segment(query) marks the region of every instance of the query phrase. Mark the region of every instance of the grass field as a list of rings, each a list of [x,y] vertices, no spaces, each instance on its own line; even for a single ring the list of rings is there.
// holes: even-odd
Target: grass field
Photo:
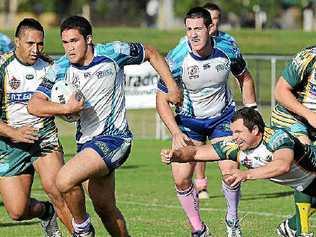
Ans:
[[[129,160],[117,172],[117,189],[118,205],[126,217],[131,236],[140,237],[175,237],[190,236],[189,229],[176,197],[170,173],[170,168],[161,164],[159,160],[159,152],[162,147],[168,147],[170,141],[146,140],[140,140],[136,139]],[[275,229],[279,222],[293,212],[294,206],[292,199],[292,191],[288,188],[267,181],[246,182],[242,187],[242,195],[239,212],[245,237],[267,237],[276,236]],[[216,163],[209,163],[207,173],[209,180],[209,191],[212,198],[201,202],[201,215],[210,228],[215,237],[225,237],[225,232],[223,219],[225,214],[225,202],[220,187],[221,180]],[[7,237],[42,236],[38,220],[33,220],[20,223],[10,220],[4,209],[3,205],[0,205],[0,237]],[[97,236],[108,236],[92,208],[90,200],[86,198],[87,205],[97,232]],[[67,160],[75,153],[75,146],[72,137],[63,135],[62,140]],[[33,185],[33,197],[40,199],[47,199],[42,190],[37,176]],[[63,227],[62,232],[67,236]],[[69,130],[63,134],[68,134]]]
[[[301,49],[315,44],[315,40],[316,32],[289,31],[283,30],[267,30],[260,32],[258,32],[253,29],[237,29],[229,32],[237,40],[242,52],[245,54],[271,54],[292,55]],[[161,53],[165,54],[176,45],[180,38],[185,34],[184,29],[181,29],[165,31],[155,29],[120,27],[96,27],[94,30],[94,41],[102,43],[118,40],[123,41],[132,41],[148,43],[158,48]],[[52,54],[62,54],[63,51],[58,28],[46,28],[45,48],[47,53]],[[14,31],[2,31],[13,38],[14,34]]]

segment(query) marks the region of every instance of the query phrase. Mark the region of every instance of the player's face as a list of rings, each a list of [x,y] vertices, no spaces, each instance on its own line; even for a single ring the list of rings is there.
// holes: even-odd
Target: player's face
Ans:
[[[258,131],[256,130],[258,129],[253,129],[251,132],[245,125],[244,127],[243,119],[237,119],[237,120],[231,123],[231,129],[233,134],[233,138],[237,144],[240,150],[244,150],[242,151],[255,147],[257,144],[257,137],[256,135]]]
[[[76,29],[67,29],[62,32],[61,36],[63,45],[65,52],[65,53],[72,64],[75,64],[84,65],[88,63],[92,60],[93,54],[91,47],[89,47],[90,42],[92,37],[88,36],[86,40],[83,35]]]
[[[219,11],[217,10],[208,10],[211,16],[212,22],[210,29],[210,35],[216,35],[216,33],[217,33],[220,22],[220,18],[221,16]]]
[[[19,37],[15,38],[16,48],[15,52],[18,59],[23,63],[28,65],[32,65],[35,64],[38,58],[42,52],[43,51],[44,43],[44,37],[43,32],[33,29],[27,28],[23,30],[22,31],[19,36]]]
[[[204,51],[209,43],[209,27],[205,26],[203,18],[188,18],[185,23],[186,31],[187,36],[193,51],[194,51],[200,54]]]

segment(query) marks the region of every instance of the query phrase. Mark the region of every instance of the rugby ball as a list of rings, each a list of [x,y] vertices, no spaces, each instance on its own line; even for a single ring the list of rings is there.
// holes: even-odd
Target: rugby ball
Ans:
[[[68,82],[64,81],[57,81],[54,85],[51,92],[51,101],[56,103],[63,104],[67,103],[71,96],[71,95],[75,94],[76,99],[79,101],[83,96],[81,92],[72,84]],[[68,122],[74,122],[78,121],[80,117],[79,113],[74,113],[76,114],[59,115],[60,118]]]

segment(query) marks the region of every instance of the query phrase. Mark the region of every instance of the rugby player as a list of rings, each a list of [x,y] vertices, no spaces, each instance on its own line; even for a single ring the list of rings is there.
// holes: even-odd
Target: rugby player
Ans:
[[[183,107],[176,107],[176,116],[175,118],[166,97],[167,90],[161,80],[158,85],[157,100],[157,109],[161,118],[169,130],[172,136],[172,147],[175,149],[191,143],[198,145],[205,144],[206,139],[214,141],[232,135],[229,127],[230,121],[235,109],[235,104],[227,83],[230,71],[239,79],[242,90],[245,104],[255,103],[255,95],[253,81],[247,72],[246,65],[238,49],[229,40],[213,40],[209,36],[212,25],[211,17],[208,11],[200,7],[190,9],[185,18],[187,42],[180,44],[166,56],[174,78],[183,89],[184,99]],[[192,183],[192,177],[194,169],[196,163],[184,164],[172,163],[172,172],[176,186],[177,196],[192,226],[192,236],[204,236],[206,228],[199,215],[199,202],[196,189]],[[232,188],[223,183],[225,196],[229,204],[229,208],[225,219],[228,227],[228,236],[241,236],[241,232],[237,212],[239,197],[239,186]],[[235,164],[227,160],[220,168],[224,170]]]
[[[91,223],[89,215],[86,211],[84,195],[81,184],[87,182],[87,189],[96,211],[110,235],[123,237],[128,235],[124,217],[116,205],[115,194],[115,169],[119,168],[127,159],[131,150],[132,136],[128,126],[125,114],[124,78],[123,67],[130,64],[140,64],[147,59],[164,80],[171,91],[168,96],[168,102],[180,104],[180,91],[173,79],[165,61],[153,47],[137,43],[116,42],[105,44],[93,44],[92,37],[92,28],[90,24],[85,18],[78,16],[73,16],[66,19],[60,26],[61,38],[66,55],[57,61],[52,72],[48,74],[46,79],[38,88],[38,92],[33,95],[29,104],[29,111],[39,116],[49,116],[63,114],[68,114],[80,112],[80,119],[77,125],[77,132],[76,136],[78,153],[62,168],[57,177],[57,187],[63,193],[73,217],[74,236],[95,236],[95,231]],[[65,104],[59,104],[49,101],[53,84],[59,80],[67,80],[83,92],[84,100],[77,101],[74,96]],[[70,197],[76,197],[77,201],[73,201]]]
[[[233,134],[232,138],[227,138],[211,145],[195,146],[188,146],[177,149],[167,150],[161,150],[161,161],[167,164],[175,162],[210,161],[216,161],[231,160],[237,162],[250,169],[243,171],[237,169],[233,169],[223,174],[224,178],[232,187],[248,180],[265,179],[269,179],[274,182],[292,187],[296,191],[310,196],[316,198],[316,191],[315,187],[316,183],[316,146],[308,145],[302,143],[295,137],[283,129],[265,126],[262,118],[258,112],[250,108],[245,107],[235,113],[232,119],[231,128]],[[281,236],[293,237],[298,236],[305,237],[314,235],[311,233],[302,233],[298,234],[291,232],[279,227],[277,233]]]
[[[56,186],[55,180],[58,172],[64,163],[62,149],[58,139],[56,126],[52,117],[42,118],[34,116],[28,113],[27,108],[27,104],[31,96],[42,81],[52,63],[51,60],[43,55],[44,39],[44,32],[43,28],[39,22],[31,18],[26,18],[19,23],[16,29],[15,36],[16,50],[0,56],[1,99],[0,146],[0,191],[4,205],[11,218],[18,221],[36,218],[40,218],[42,226],[45,232],[45,236],[61,236],[56,220],[55,208],[58,215],[70,232],[72,231],[71,220],[71,215],[61,195]],[[49,202],[40,201],[30,197],[31,189],[34,173],[34,169],[39,175],[43,187],[53,204]]]
[[[272,111],[271,118],[271,125],[285,129],[299,139],[303,144],[310,144],[316,141],[315,131],[316,125],[316,108],[315,77],[316,47],[310,47],[299,52],[289,63],[284,70],[276,85],[274,92],[277,103]],[[283,221],[278,228],[286,229],[290,233],[295,233],[298,235],[301,233],[306,234],[310,232],[310,224],[309,217],[315,212],[316,207],[311,196],[300,192],[294,191],[294,199],[296,207],[296,214],[292,217]]]

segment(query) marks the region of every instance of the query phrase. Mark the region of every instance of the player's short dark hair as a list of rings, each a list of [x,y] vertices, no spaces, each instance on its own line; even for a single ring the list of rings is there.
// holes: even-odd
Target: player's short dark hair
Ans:
[[[80,33],[80,34],[84,36],[85,40],[86,39],[88,35],[92,35],[92,27],[89,21],[85,18],[81,16],[71,16],[69,17],[63,21],[60,27],[60,33],[61,35],[64,30],[75,29],[77,29]]]
[[[214,10],[221,12],[221,11],[220,7],[216,4],[214,3],[208,2],[204,4],[203,7],[204,8],[211,11]]]
[[[259,112],[252,108],[246,107],[243,108],[236,111],[232,118],[232,122],[233,122],[239,119],[243,119],[244,126],[248,128],[251,132],[255,126],[257,126],[259,130],[259,132],[263,133],[264,131],[265,124],[262,117]]]
[[[191,8],[187,13],[184,19],[184,23],[186,23],[186,20],[189,18],[203,18],[205,26],[208,27],[212,22],[211,16],[210,14],[205,8],[201,7],[193,7],[195,8]]]
[[[18,25],[16,29],[15,36],[16,37],[20,37],[22,33],[25,29],[32,29],[40,31],[44,34],[44,30],[42,26],[38,21],[33,18],[24,18]]]

